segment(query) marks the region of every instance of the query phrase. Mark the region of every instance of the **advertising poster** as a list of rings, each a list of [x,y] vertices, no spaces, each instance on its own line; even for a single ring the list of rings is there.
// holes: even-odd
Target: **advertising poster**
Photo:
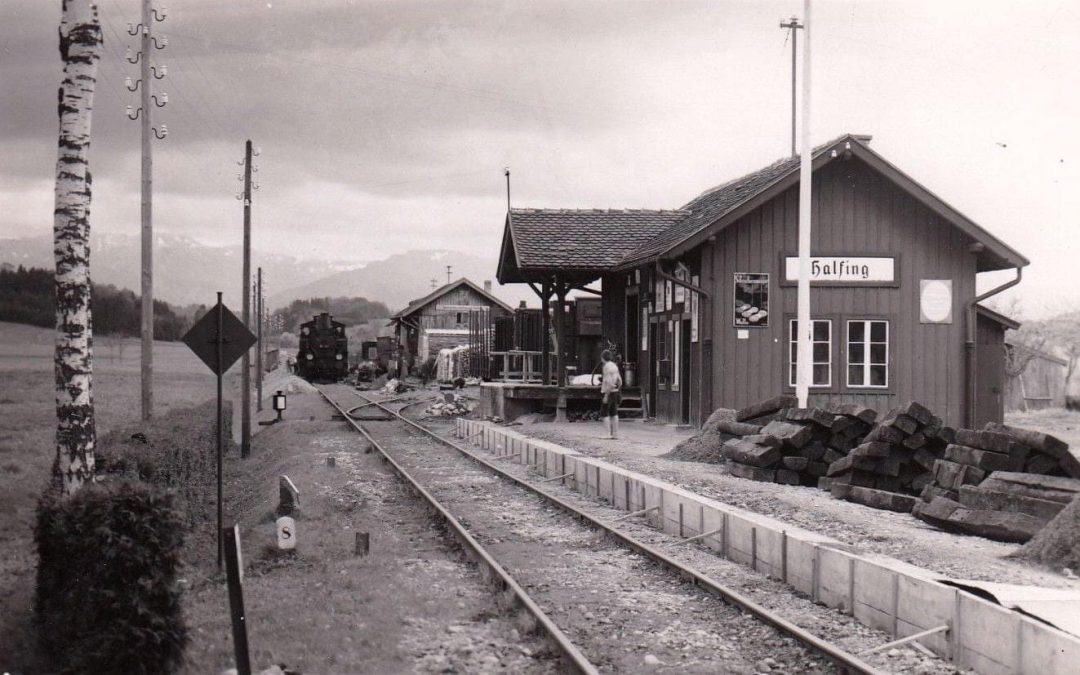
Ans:
[[[733,326],[737,328],[764,328],[769,326],[769,273],[734,273],[734,283]]]

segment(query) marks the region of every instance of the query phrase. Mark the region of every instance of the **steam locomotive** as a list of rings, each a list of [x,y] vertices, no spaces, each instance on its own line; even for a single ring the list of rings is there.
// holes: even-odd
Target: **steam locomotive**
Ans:
[[[348,372],[348,344],[344,324],[333,320],[329,313],[324,312],[316,316],[310,321],[301,324],[297,360],[297,374],[309,381],[337,381],[345,378]]]

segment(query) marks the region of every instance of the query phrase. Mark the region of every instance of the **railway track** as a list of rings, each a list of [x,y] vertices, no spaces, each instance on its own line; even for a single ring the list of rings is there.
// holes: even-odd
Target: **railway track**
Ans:
[[[615,520],[607,522],[547,490],[539,480],[528,480],[405,417],[401,411],[416,401],[381,402],[343,386],[318,388],[321,394],[386,460],[396,473],[423,499],[471,557],[494,578],[498,586],[512,595],[537,629],[546,636],[569,670],[585,673],[638,671],[645,667],[692,672],[808,672],[879,673],[873,666],[804,630],[747,597],[628,534]]]

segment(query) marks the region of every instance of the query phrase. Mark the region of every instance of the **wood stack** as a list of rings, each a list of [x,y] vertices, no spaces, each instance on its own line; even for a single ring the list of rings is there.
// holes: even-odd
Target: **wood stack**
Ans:
[[[821,408],[803,408],[789,407],[767,413],[772,419],[755,433],[726,441],[723,447],[724,454],[731,462],[730,473],[736,476],[760,481],[796,485],[815,486],[825,474],[830,463],[843,458],[847,450],[858,444],[859,437],[869,431],[876,413],[870,409],[846,405],[839,413]]]
[[[745,422],[762,425],[777,419],[779,413],[784,409],[797,406],[798,402],[797,397],[790,395],[780,395],[751,405],[736,412],[735,420],[739,422]]]
[[[964,485],[959,488],[959,501],[942,496],[934,497],[930,503],[919,505],[914,512],[917,518],[948,531],[980,536],[999,541],[1023,543],[1030,539],[1080,493],[1080,480],[1056,476],[1046,476],[1028,473],[995,471],[978,486]]]
[[[834,497],[877,508],[909,513],[917,503],[916,496],[933,480],[931,472],[955,433],[928,409],[917,402],[911,401],[890,411],[846,456],[831,463],[826,478],[819,482],[819,486],[830,490]]]
[[[981,536],[1001,541],[1025,542],[1056,515],[1080,489],[1080,464],[1063,441],[1047,434],[992,423],[982,430],[958,429],[954,443],[948,446],[944,457],[934,464],[934,483],[923,489],[922,501],[912,512],[917,517],[942,529]]]
[[[1052,476],[1064,476],[1080,479],[1080,462],[1071,452],[1067,443],[1051,435],[1031,430],[994,423],[989,423],[984,427],[986,431],[1008,434],[1015,443],[1028,451],[1024,460],[1023,472]]]

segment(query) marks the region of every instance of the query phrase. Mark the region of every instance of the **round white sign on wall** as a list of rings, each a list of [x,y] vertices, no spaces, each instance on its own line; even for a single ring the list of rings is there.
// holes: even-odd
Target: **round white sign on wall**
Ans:
[[[953,303],[952,280],[921,280],[920,299],[920,319],[922,323],[952,323],[952,307]]]

